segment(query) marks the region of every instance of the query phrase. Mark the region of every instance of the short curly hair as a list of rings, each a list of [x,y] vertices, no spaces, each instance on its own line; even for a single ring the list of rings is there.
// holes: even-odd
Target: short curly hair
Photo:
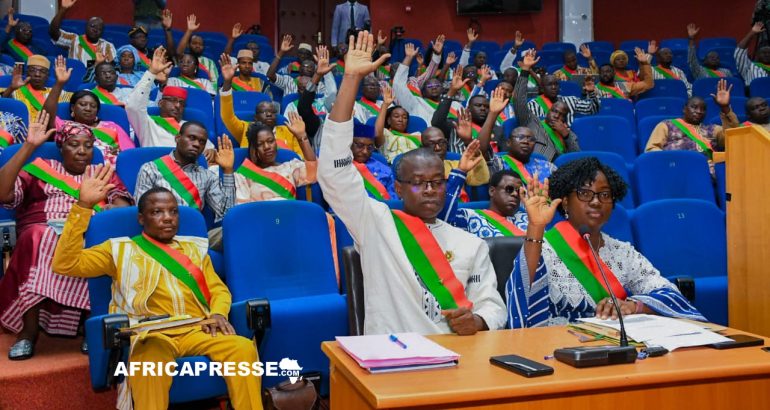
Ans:
[[[614,169],[602,163],[595,157],[586,157],[571,161],[558,168],[549,178],[549,194],[551,199],[562,198],[566,197],[573,192],[596,179],[598,172],[602,172],[608,180],[613,199],[613,206],[624,198],[628,188],[626,183]],[[558,210],[563,216],[566,212],[560,204]]]

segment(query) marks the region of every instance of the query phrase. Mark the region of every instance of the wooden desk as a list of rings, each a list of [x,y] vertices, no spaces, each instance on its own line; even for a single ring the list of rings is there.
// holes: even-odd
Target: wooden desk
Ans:
[[[757,347],[723,350],[704,348],[680,349],[665,356],[638,361],[634,364],[577,369],[555,360],[544,360],[544,356],[552,354],[554,348],[581,345],[574,336],[567,333],[564,327],[483,332],[471,337],[448,335],[429,336],[434,341],[462,355],[457,368],[372,375],[360,367],[334,342],[323,342],[322,349],[331,360],[331,408],[335,410],[408,407],[429,409],[472,408],[540,409],[579,410],[614,408],[625,410],[632,409],[770,409],[770,354]],[[489,357],[503,354],[517,354],[555,367],[554,375],[534,378],[526,378],[490,364]]]

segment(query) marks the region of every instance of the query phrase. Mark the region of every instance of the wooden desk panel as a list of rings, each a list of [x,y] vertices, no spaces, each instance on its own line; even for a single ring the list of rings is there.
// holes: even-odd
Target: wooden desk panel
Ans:
[[[325,342],[322,347],[331,360],[331,403],[333,409],[390,408],[405,407],[438,408],[580,409],[585,410],[587,406],[604,406],[614,403],[624,408],[661,408],[686,406],[690,408],[770,408],[770,354],[755,347],[720,351],[707,348],[681,349],[662,357],[638,361],[634,364],[577,369],[554,360],[544,360],[543,356],[552,354],[554,348],[580,344],[562,327],[483,332],[471,337],[440,335],[429,337],[444,346],[461,354],[460,363],[457,368],[373,375],[362,369],[334,342]],[[528,379],[490,364],[489,356],[514,353],[555,367],[555,375]]]

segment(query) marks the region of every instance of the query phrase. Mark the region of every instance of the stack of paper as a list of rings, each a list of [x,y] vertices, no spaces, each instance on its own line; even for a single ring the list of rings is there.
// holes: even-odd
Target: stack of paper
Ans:
[[[624,321],[626,332],[629,338],[637,342],[642,342],[648,346],[661,346],[671,351],[677,348],[683,347],[700,346],[732,340],[704,328],[707,326],[692,322],[654,315],[639,314],[624,317]],[[603,320],[595,318],[581,318],[580,321],[619,330],[620,326],[618,320]]]
[[[342,349],[348,353],[360,366],[374,373],[401,371],[455,366],[459,358],[458,354],[416,333],[399,333],[394,335],[399,342],[392,341],[391,335],[375,335],[335,337]]]

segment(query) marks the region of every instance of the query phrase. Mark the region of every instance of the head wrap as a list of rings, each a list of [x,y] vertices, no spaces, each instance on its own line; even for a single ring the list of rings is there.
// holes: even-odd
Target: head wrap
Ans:
[[[237,59],[246,58],[253,60],[254,60],[254,56],[253,52],[249,49],[243,49],[239,51],[237,55]]]
[[[130,44],[128,45],[124,45],[117,49],[116,53],[118,60],[122,54],[127,51],[132,53],[134,57],[135,64],[134,65],[134,70],[145,70],[144,66],[140,64],[140,58],[138,54],[138,50]],[[149,56],[150,58],[153,56]]]
[[[613,52],[610,57],[610,63],[613,64],[615,59],[620,56],[625,56],[628,61],[628,56],[626,52],[622,50],[617,50]]]
[[[306,43],[300,43],[298,47],[298,50],[304,50],[308,51],[312,53],[312,48],[310,44]]]
[[[147,31],[144,27],[138,26],[134,26],[128,31],[128,35],[130,38],[134,36],[136,34],[141,32],[147,35]]]
[[[57,130],[54,139],[57,146],[61,147],[63,143],[73,136],[85,135],[90,138],[94,138],[93,132],[89,126],[75,121],[64,121]]]
[[[374,127],[356,121],[354,124],[354,138],[363,138],[374,139],[375,136]]]
[[[30,56],[27,61],[27,65],[30,66],[39,66],[43,67],[47,69],[50,69],[51,64],[49,60],[44,56],[35,54],[35,55]]]
[[[180,98],[185,100],[187,97],[187,90],[181,87],[170,86],[166,86],[163,90],[162,96],[165,97],[167,96]]]

